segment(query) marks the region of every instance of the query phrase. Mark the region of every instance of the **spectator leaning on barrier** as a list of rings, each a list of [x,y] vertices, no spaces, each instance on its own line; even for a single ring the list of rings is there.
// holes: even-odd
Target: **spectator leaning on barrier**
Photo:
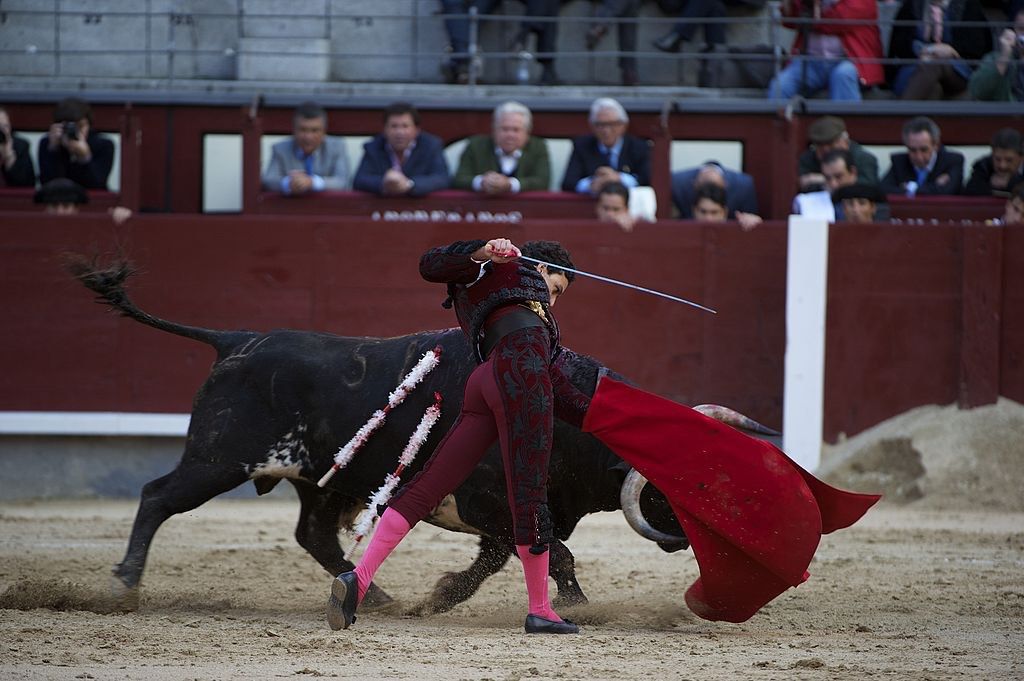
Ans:
[[[726,199],[727,217],[732,218],[739,212],[756,214],[759,210],[753,178],[748,174],[726,168],[712,159],[697,167],[683,170],[673,173],[671,183],[672,199],[682,219],[693,218],[692,211],[696,187],[705,184],[714,184],[720,186],[725,192]]]
[[[919,115],[903,125],[902,140],[908,151],[891,153],[891,167],[881,183],[881,187],[886,194],[925,195],[953,195],[961,193],[964,162],[963,155],[945,148],[941,143],[940,129],[934,121]]]
[[[973,164],[970,178],[964,189],[964,193],[970,195],[991,195],[1006,196],[1013,187],[1024,181],[1024,150],[1021,133],[1013,128],[1003,128],[995,133],[991,142],[991,153],[979,159]]]
[[[0,106],[0,186],[17,187],[35,187],[36,177],[29,150],[29,144],[27,140],[14,134],[8,112]]]
[[[54,122],[50,127],[47,135],[40,139],[38,150],[40,182],[44,184],[55,178],[68,178],[87,189],[107,189],[108,178],[113,164],[114,146],[113,142],[92,129],[92,113],[90,105],[79,98],[67,98],[58,103],[54,112]]]
[[[420,115],[412,104],[400,102],[389,105],[384,112],[384,130],[364,145],[364,153],[353,181],[354,189],[390,196],[422,196],[449,186],[450,180],[440,138],[420,130]]]
[[[995,220],[996,224],[1024,224],[1024,181],[1014,186],[1006,203],[1003,217],[999,220]]]
[[[822,174],[825,180],[825,186],[830,195],[835,208],[835,220],[844,220],[843,204],[836,198],[836,193],[841,188],[856,184],[859,178],[858,171],[852,155],[849,150],[833,149],[822,160]]]
[[[713,183],[704,183],[695,188],[693,205],[691,211],[694,220],[706,222],[723,222],[729,219],[725,189],[721,186]],[[749,231],[762,223],[762,218],[755,214],[736,211],[735,218],[744,231]]]
[[[878,163],[875,156],[858,143],[850,139],[843,119],[833,116],[824,116],[814,121],[808,128],[808,136],[811,144],[809,148],[802,152],[798,160],[799,191],[808,191],[825,186],[825,179],[821,171],[821,162],[825,155],[834,149],[847,150],[852,154],[855,166],[858,170],[858,182],[875,185],[878,181]]]
[[[509,101],[500,105],[494,110],[492,135],[475,135],[470,137],[461,157],[453,182],[454,188],[470,190],[486,194],[516,193],[522,191],[545,191],[549,189],[551,172],[547,142],[541,138],[531,136],[532,126],[532,115],[529,109],[519,102]]]
[[[896,16],[887,54],[892,59],[917,60],[909,64],[890,64],[888,74],[893,93],[904,99],[931,100],[955,97],[965,91],[972,69],[968,61],[981,59],[992,47],[991,31],[986,24],[987,19],[979,0],[904,0]],[[960,22],[969,22],[975,25],[961,25]]]
[[[803,55],[807,59],[794,59],[772,80],[768,90],[769,99],[788,99],[798,94],[808,96],[823,90],[828,91],[830,100],[859,101],[861,97],[861,88],[875,86],[884,82],[884,71],[879,60],[882,56],[881,40],[877,23],[878,15],[876,0],[783,0],[782,11],[784,18],[811,20],[810,25],[792,21],[784,21],[784,26],[798,30],[792,49],[793,55]]]
[[[604,185],[598,193],[595,208],[597,218],[600,222],[615,223],[624,231],[631,232],[635,225],[636,220],[629,211],[629,188],[619,182],[611,182]]]
[[[293,137],[273,145],[271,159],[262,177],[263,189],[296,195],[327,190],[341,190],[347,188],[349,182],[350,168],[344,143],[341,139],[327,136],[327,112],[315,102],[305,102],[296,109],[293,119]]]
[[[619,102],[610,98],[599,98],[592,103],[589,118],[592,134],[574,138],[573,148],[561,186],[564,191],[595,195],[605,183],[616,181],[631,187],[650,185],[650,152],[647,142],[627,134],[629,116]]]
[[[833,198],[838,205],[837,210],[837,220],[853,223],[870,223],[880,219],[879,208],[885,204],[886,199],[885,195],[877,185],[855,183],[840,187],[833,193]]]
[[[983,62],[971,76],[969,82],[970,95],[976,99],[987,101],[1024,101],[1024,9],[1020,9],[1013,18],[1013,27],[1005,29],[1000,33],[995,50],[984,57]]]

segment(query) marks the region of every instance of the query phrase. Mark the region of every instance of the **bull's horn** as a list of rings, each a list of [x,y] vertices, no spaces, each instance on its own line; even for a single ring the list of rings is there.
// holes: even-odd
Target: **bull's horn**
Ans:
[[[627,475],[621,487],[620,494],[620,499],[623,512],[628,523],[633,530],[643,537],[654,542],[673,545],[688,544],[686,537],[664,533],[652,527],[643,515],[640,508],[640,496],[648,480],[641,474],[633,468]]]
[[[704,415],[736,428],[770,436],[778,436],[780,433],[734,410],[720,405],[708,404],[702,404],[692,408]]]

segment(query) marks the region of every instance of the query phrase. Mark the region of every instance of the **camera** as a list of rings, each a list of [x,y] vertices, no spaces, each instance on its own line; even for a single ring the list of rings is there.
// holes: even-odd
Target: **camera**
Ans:
[[[63,123],[63,136],[65,139],[74,140],[78,138],[78,127],[76,122],[72,121],[67,121]]]

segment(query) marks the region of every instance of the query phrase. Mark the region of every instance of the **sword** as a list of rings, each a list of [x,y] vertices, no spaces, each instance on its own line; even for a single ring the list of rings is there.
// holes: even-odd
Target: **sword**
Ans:
[[[562,270],[608,283],[617,285],[689,305],[714,314],[718,314],[715,310],[691,301],[682,298],[658,291],[610,278],[576,269],[571,268],[522,255],[520,253],[519,258],[525,260],[538,264],[542,264],[553,270]]]

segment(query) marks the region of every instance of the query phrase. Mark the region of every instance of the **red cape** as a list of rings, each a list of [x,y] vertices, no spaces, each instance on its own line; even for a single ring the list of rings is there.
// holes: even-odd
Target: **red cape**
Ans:
[[[600,380],[582,427],[597,437],[665,494],[692,546],[701,575],[685,594],[686,603],[700,618],[744,622],[775,597],[809,578],[806,571],[822,535],[853,524],[881,497],[838,490],[816,479],[770,443],[753,438],[692,409],[605,377]]]

